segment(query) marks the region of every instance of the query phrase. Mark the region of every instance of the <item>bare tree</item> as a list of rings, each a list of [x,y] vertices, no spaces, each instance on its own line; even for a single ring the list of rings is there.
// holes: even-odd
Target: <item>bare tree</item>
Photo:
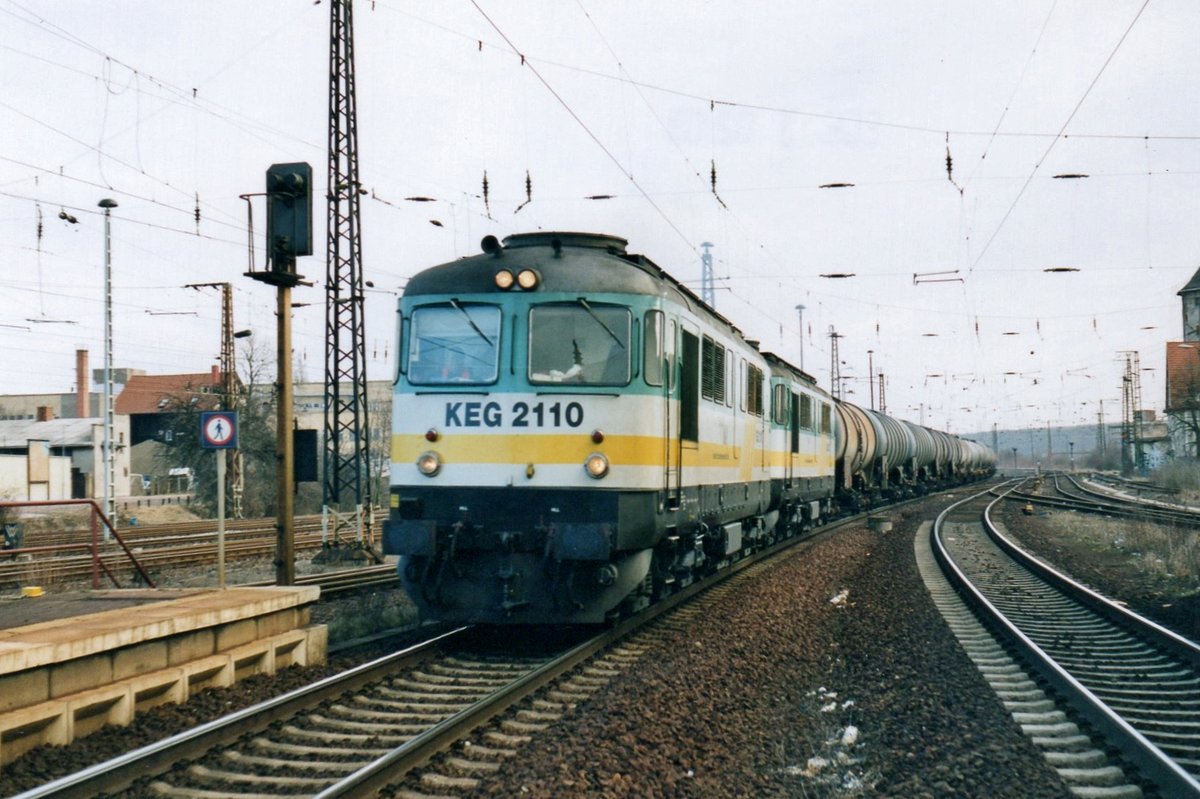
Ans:
[[[273,514],[275,507],[275,394],[272,382],[267,382],[266,346],[247,342],[238,354],[244,382],[239,382],[233,409],[238,412],[238,450],[241,454],[244,483],[242,506],[244,516],[259,517]],[[209,409],[194,401],[200,387],[188,386],[182,395],[170,397],[164,411],[169,417],[165,427],[172,432],[155,457],[164,468],[185,466],[192,470],[195,498],[198,503],[212,511],[216,506],[216,462],[213,452],[202,447],[199,434],[200,413]]]

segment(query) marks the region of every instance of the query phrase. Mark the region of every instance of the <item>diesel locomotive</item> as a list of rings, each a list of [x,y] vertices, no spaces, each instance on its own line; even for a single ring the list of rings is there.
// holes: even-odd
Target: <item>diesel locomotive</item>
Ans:
[[[399,302],[399,344],[392,419],[390,510],[384,526],[384,552],[400,556],[399,576],[425,619],[496,624],[599,624],[637,609],[756,548],[820,523],[839,510],[981,477],[994,469],[995,457],[986,447],[833,399],[801,370],[748,340],[730,322],[644,256],[629,253],[622,237],[570,232],[537,232],[483,240],[481,254],[426,269],[410,279]]]

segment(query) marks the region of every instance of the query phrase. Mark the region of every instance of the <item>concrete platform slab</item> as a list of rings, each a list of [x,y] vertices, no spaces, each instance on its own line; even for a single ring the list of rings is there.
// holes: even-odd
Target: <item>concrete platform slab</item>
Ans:
[[[67,598],[32,598],[21,602],[42,603],[34,613],[10,614],[0,604],[0,764],[6,763],[38,743],[61,743],[109,724],[126,724],[135,713],[162,703],[185,701],[189,695],[202,688],[229,685],[254,673],[272,673],[291,664],[308,665],[324,662],[327,641],[326,626],[310,624],[310,605],[319,598],[319,588],[311,586],[239,587],[218,591],[109,591]],[[11,624],[13,618],[40,617],[40,621],[18,626]],[[72,615],[82,609],[92,610],[82,615]]]

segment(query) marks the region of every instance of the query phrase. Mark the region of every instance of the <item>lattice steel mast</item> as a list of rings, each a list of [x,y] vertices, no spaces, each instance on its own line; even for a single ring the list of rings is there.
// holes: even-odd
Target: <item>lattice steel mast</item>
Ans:
[[[326,546],[339,546],[352,527],[356,543],[370,542],[372,494],[369,472],[369,440],[360,228],[360,205],[353,44],[352,0],[331,0],[328,171],[328,215],[327,240],[325,411],[323,473],[324,539]]]

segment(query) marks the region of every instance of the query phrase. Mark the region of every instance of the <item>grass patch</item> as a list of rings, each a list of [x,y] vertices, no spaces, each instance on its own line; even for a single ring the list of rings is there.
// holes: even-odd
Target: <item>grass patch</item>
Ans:
[[[1194,587],[1200,579],[1200,538],[1192,530],[1145,522],[1134,522],[1092,518],[1087,519],[1079,518],[1076,523],[1066,523],[1067,532],[1088,544],[1096,551],[1115,550],[1129,557],[1139,572],[1157,581],[1181,581]]]
[[[1177,492],[1178,500],[1186,504],[1200,504],[1200,463],[1188,460],[1173,460],[1166,463],[1149,475],[1149,480],[1154,484]]]

